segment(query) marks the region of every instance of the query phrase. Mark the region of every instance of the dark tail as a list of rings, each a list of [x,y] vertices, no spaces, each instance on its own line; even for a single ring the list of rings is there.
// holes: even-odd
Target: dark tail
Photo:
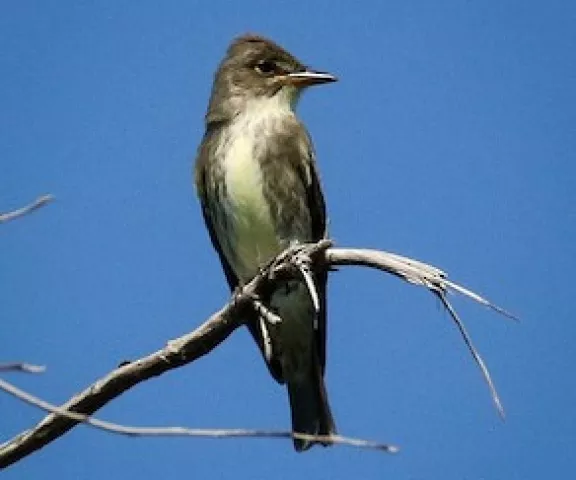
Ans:
[[[290,402],[292,421],[292,428],[294,432],[316,435],[329,435],[337,433],[328,402],[323,376],[318,362],[314,360],[311,364],[310,374],[305,378],[294,381],[287,379],[287,386]],[[330,442],[317,442],[294,438],[294,446],[297,451],[305,451],[315,443],[320,443],[325,446],[330,445]]]

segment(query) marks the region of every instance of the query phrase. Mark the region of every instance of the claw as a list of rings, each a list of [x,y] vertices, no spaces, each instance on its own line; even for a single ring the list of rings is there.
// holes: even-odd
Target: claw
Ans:
[[[282,318],[273,312],[262,303],[259,299],[253,298],[252,302],[258,314],[259,327],[262,335],[264,355],[267,361],[270,362],[273,355],[273,349],[272,340],[269,331],[269,327],[281,324]]]
[[[311,266],[311,260],[309,256],[305,251],[305,245],[302,245],[294,255],[293,262],[300,272],[305,283],[312,301],[315,313],[314,328],[318,329],[318,319],[320,311],[320,303],[316,286],[313,278]]]
[[[263,316],[261,314],[259,317],[259,322],[260,330],[262,335],[264,355],[267,362],[270,363],[272,358],[272,345],[271,338],[269,334],[268,329]]]
[[[282,318],[278,315],[273,312],[267,307],[257,298],[253,298],[252,301],[253,304],[260,317],[267,321],[268,324],[273,325],[278,325],[282,322]]]

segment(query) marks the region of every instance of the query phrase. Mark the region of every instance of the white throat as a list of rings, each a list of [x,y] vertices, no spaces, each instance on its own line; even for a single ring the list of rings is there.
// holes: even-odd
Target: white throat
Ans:
[[[292,87],[283,87],[273,96],[268,96],[252,97],[244,100],[243,109],[231,123],[235,123],[240,117],[248,116],[254,119],[273,118],[285,115],[294,115],[294,109],[298,100],[299,92]]]

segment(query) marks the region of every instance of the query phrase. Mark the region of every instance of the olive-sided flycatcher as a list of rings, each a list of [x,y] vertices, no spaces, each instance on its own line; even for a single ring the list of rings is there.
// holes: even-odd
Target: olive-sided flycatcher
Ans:
[[[294,110],[301,93],[307,87],[336,81],[334,76],[309,69],[287,51],[271,41],[255,35],[245,35],[232,42],[216,73],[206,116],[206,131],[199,149],[196,163],[195,180],[205,222],[231,289],[248,282],[270,261],[287,247],[301,243],[318,241],[326,236],[325,206],[319,182],[311,140],[305,128],[296,116]],[[272,376],[279,382],[287,385],[291,409],[293,431],[317,435],[328,435],[336,432],[328,402],[324,382],[326,327],[326,291],[327,275],[323,273],[314,276],[320,304],[318,316],[304,281],[290,280],[276,286],[263,303],[282,320],[273,326],[256,314],[246,322],[265,359]],[[294,444],[297,451],[308,449],[314,442],[295,439]]]

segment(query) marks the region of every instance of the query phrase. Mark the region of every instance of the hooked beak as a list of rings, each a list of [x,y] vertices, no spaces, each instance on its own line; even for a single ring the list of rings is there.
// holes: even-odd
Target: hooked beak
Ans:
[[[315,70],[306,69],[305,71],[296,72],[287,74],[282,77],[282,82],[286,84],[301,88],[314,85],[336,82],[337,78],[329,73],[313,71]]]

